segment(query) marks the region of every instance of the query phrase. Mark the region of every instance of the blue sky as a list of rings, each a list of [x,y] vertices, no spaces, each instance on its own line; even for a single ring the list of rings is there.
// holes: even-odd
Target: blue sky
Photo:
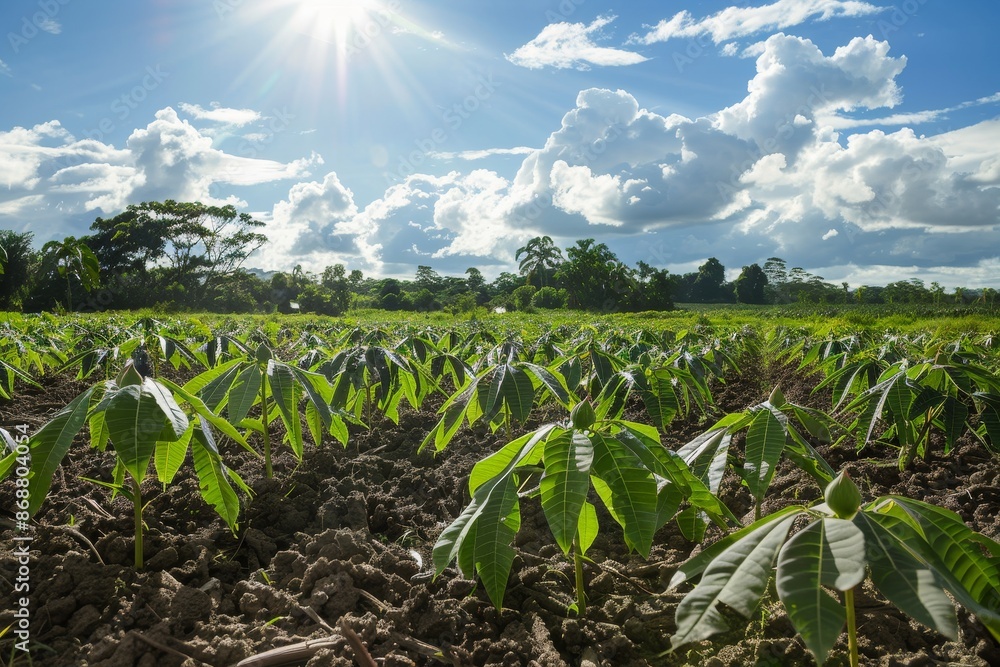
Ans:
[[[993,2],[796,0],[670,2],[330,0],[104,0],[10,0],[0,13],[0,227],[33,232],[37,243],[87,232],[93,218],[113,216],[130,203],[167,199],[233,204],[266,222],[270,242],[248,265],[286,270],[298,263],[315,272],[337,261],[370,275],[410,277],[422,263],[455,276],[476,265],[488,276],[516,268],[513,252],[532,236],[548,234],[563,248],[587,236],[605,242],[623,259],[687,272],[714,255],[732,272],[775,255],[832,281],[874,285],[910,277],[969,287],[1000,284],[1000,44],[992,34],[1000,23],[1000,6]]]

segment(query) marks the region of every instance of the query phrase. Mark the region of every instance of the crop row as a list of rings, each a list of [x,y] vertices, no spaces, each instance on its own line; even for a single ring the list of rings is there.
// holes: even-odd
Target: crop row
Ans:
[[[236,533],[241,499],[252,491],[224,460],[221,437],[262,458],[265,476],[272,477],[272,448],[285,445],[302,461],[307,437],[319,448],[334,440],[346,446],[352,429],[365,429],[383,417],[397,422],[401,403],[419,410],[431,396],[440,396],[439,419],[419,447],[442,451],[460,429],[480,422],[505,434],[510,442],[484,458],[470,472],[468,505],[438,539],[432,556],[438,576],[453,563],[481,581],[492,603],[501,608],[515,553],[521,503],[538,499],[555,542],[576,567],[576,614],[586,613],[584,573],[587,551],[600,529],[595,501],[602,503],[620,528],[627,547],[647,557],[657,532],[672,521],[689,540],[702,542],[711,523],[726,534],[682,567],[671,586],[702,578],[678,610],[675,647],[725,629],[718,603],[749,615],[776,569],[778,594],[807,646],[822,663],[846,622],[853,638],[853,590],[868,576],[885,597],[923,623],[951,637],[958,630],[946,590],[1000,638],[1000,545],[966,527],[956,515],[914,499],[887,496],[864,503],[854,483],[823,460],[815,445],[839,443],[860,448],[875,440],[896,446],[901,469],[942,441],[945,455],[967,433],[996,455],[1000,450],[1000,380],[993,338],[985,336],[940,340],[931,335],[856,334],[816,339],[802,331],[741,329],[722,335],[710,330],[648,332],[562,326],[532,336],[471,325],[458,329],[262,329],[209,331],[189,321],[166,324],[147,318],[127,326],[112,321],[69,331],[7,328],[0,356],[8,399],[19,382],[35,384],[34,373],[69,372],[93,383],[30,437],[26,453],[4,432],[10,452],[0,460],[0,480],[17,467],[29,467],[23,512],[26,519],[42,505],[57,468],[79,434],[86,430],[90,447],[113,450],[116,463],[108,487],[132,501],[135,517],[135,566],[143,568],[141,483],[151,472],[167,486],[190,460],[203,497]],[[765,402],[720,416],[711,391],[746,363],[797,366],[816,375],[816,389],[832,396],[829,412],[789,402],[776,387]],[[798,466],[826,490],[826,502],[762,516],[761,507],[780,461]],[[744,527],[719,497],[725,473],[736,474],[755,501],[754,522]],[[677,417],[696,417],[706,424],[703,433],[675,451],[664,447],[660,437]],[[523,427],[534,414],[546,422],[526,434]],[[822,591],[840,591],[838,600]]]

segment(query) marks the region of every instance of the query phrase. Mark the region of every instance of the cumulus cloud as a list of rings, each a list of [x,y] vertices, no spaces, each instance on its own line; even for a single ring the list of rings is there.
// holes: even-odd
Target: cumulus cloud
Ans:
[[[430,265],[443,272],[461,273],[470,266],[487,267],[505,265],[513,261],[513,250],[529,238],[530,234],[509,224],[509,181],[492,171],[479,169],[466,174],[452,172],[443,176],[414,175],[390,187],[382,196],[358,211],[350,191],[341,184],[336,174],[329,173],[322,183],[300,183],[291,188],[288,198],[275,206],[267,230],[273,240],[266,252],[269,267],[288,269],[297,264],[317,272],[329,265],[339,263],[382,275],[412,276],[417,265]]]
[[[733,39],[769,31],[780,30],[814,20],[826,20],[839,17],[854,17],[868,15],[884,10],[870,3],[853,0],[778,0],[770,4],[753,7],[731,6],[705,18],[697,19],[687,10],[681,11],[668,20],[662,20],[643,35],[633,35],[630,41],[642,44],[650,44],[681,38],[687,39],[709,35],[716,44]]]
[[[206,109],[197,104],[181,103],[180,108],[188,115],[198,120],[206,120],[238,127],[244,126],[262,119],[262,115],[257,111],[250,109],[239,109],[222,107],[217,103],[213,102],[210,109]]]
[[[601,38],[601,30],[617,17],[611,16],[599,17],[589,24],[560,22],[547,25],[539,35],[505,57],[513,64],[531,69],[540,69],[546,67],[586,70],[592,65],[601,66],[618,66],[638,64],[648,59],[634,52],[612,47],[600,46],[594,40]]]
[[[992,243],[1000,242],[1000,152],[995,143],[1000,121],[991,121],[936,137],[917,136],[910,128],[891,133],[877,130],[842,137],[829,123],[838,113],[892,107],[902,100],[896,79],[905,66],[905,58],[889,56],[888,43],[858,37],[828,56],[809,40],[778,34],[763,42],[746,98],[699,120],[647,111],[627,91],[585,90],[541,149],[525,157],[502,206],[511,225],[566,241],[595,235],[607,241],[626,260],[681,266],[715,254],[739,266],[778,254],[809,268],[865,264],[933,267],[946,265],[979,266]]]
[[[0,133],[0,151],[6,158],[0,162],[0,183],[7,187],[0,190],[0,226],[31,229],[39,242],[68,234],[83,235],[96,214],[115,214],[131,203],[169,199],[215,203],[240,203],[234,196],[224,199],[214,196],[230,186],[246,186],[307,176],[311,168],[323,161],[315,155],[288,163],[230,155],[213,147],[211,139],[180,117],[169,107],[157,112],[151,123],[134,131],[121,149],[94,139],[77,139],[56,120],[26,128],[18,127]]]

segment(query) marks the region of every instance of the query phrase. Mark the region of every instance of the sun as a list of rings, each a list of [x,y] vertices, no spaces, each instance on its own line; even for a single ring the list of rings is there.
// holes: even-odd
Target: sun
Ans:
[[[380,17],[376,14],[382,10],[374,0],[287,0],[283,3],[291,12],[286,25],[290,30],[332,46],[341,54],[348,51],[352,40],[359,35],[363,35],[370,24],[377,25]]]

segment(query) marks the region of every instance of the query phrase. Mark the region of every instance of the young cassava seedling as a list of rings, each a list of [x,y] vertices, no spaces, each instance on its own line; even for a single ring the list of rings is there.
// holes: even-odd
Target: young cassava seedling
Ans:
[[[89,426],[91,446],[102,451],[110,444],[115,454],[115,465],[112,483],[96,482],[124,495],[133,502],[135,522],[135,568],[143,569],[143,504],[140,488],[152,460],[159,480],[164,485],[170,484],[191,450],[202,497],[215,509],[231,529],[235,531],[239,508],[238,498],[230,482],[249,492],[242,480],[223,464],[211,430],[210,424],[249,449],[239,432],[200,403],[192,404],[198,421],[192,421],[180,406],[173,393],[160,381],[139,374],[129,361],[117,378],[90,387],[72,401],[30,437],[31,466],[29,476],[29,513],[33,515],[44,501],[52,482],[53,474],[70,448],[75,437],[85,425]]]
[[[824,663],[846,624],[851,665],[858,667],[854,590],[867,579],[890,602],[921,623],[954,640],[958,633],[955,610],[946,590],[1000,639],[1000,616],[995,611],[1000,603],[1000,544],[968,528],[957,515],[945,509],[901,496],[887,495],[863,506],[859,489],[843,471],[826,487],[825,502],[812,507],[796,506],[786,507],[716,542],[683,565],[669,582],[672,589],[700,575],[700,582],[679,604],[676,617],[677,630],[671,640],[672,650],[729,628],[717,607],[720,603],[749,618],[766,590],[774,570],[777,592],[790,620],[819,665]],[[791,528],[802,518],[807,524],[791,535]],[[840,601],[830,591],[841,592]]]
[[[596,509],[587,499],[591,487],[622,528],[627,546],[645,557],[649,554],[654,533],[674,516],[684,499],[722,525],[735,519],[728,510],[687,468],[681,459],[661,445],[655,427],[621,420],[598,421],[593,406],[587,400],[574,406],[569,422],[552,422],[513,441],[473,466],[469,482],[471,501],[464,511],[442,532],[432,552],[437,576],[456,558],[460,570],[468,577],[478,574],[492,603],[500,609],[515,553],[511,543],[520,526],[520,490],[541,473],[538,488],[542,509],[555,541],[567,557],[572,551],[575,569],[576,611],[583,615],[586,602],[583,575],[584,556],[599,531]]]

